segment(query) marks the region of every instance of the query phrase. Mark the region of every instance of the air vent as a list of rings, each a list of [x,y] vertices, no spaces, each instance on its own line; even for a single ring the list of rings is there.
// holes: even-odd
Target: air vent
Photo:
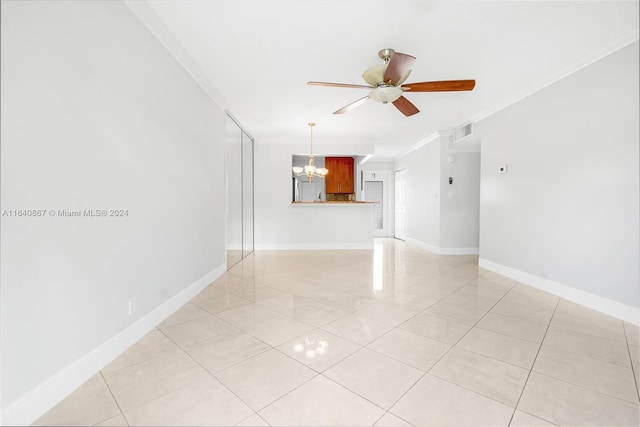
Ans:
[[[454,134],[454,142],[457,142],[466,137],[472,134],[472,123],[468,123],[455,129]]]

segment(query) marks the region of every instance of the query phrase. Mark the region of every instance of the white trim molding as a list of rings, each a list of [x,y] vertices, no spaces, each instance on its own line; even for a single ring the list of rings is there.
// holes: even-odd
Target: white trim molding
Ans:
[[[125,329],[66,367],[7,406],[0,415],[0,425],[29,425],[71,393],[154,328],[226,272],[226,263],[221,265],[198,280]]]
[[[479,247],[471,248],[443,248],[427,243],[411,238],[407,237],[405,241],[414,245],[422,249],[424,249],[438,255],[479,255]]]
[[[479,250],[478,246],[473,248],[440,248],[440,254],[443,255],[477,255],[479,254]]]
[[[488,109],[473,116],[469,121],[476,123],[520,101],[578,71],[619,50],[633,43],[639,39],[640,30],[636,28],[609,43],[600,49],[584,57],[570,66],[547,79],[504,102]]]
[[[197,64],[172,32],[147,1],[135,0],[123,0],[123,2],[168,51],[184,68],[201,87],[210,98],[222,109],[228,109],[228,104],[214,86],[211,81]]]
[[[555,295],[565,299],[598,311],[602,313],[636,325],[640,325],[640,308],[634,307],[593,294],[547,279],[490,261],[486,259],[479,258],[479,266],[522,283]]]
[[[400,154],[393,159],[394,162],[406,156],[412,152],[429,143],[433,141],[438,140],[441,136],[441,132],[434,132],[425,138],[414,144],[405,151]]]
[[[505,101],[499,104],[493,106],[472,116],[466,123],[470,123],[474,124],[522,100],[547,87],[613,53],[639,40],[640,36],[640,30],[636,28],[609,43],[600,49],[584,57],[565,69]],[[413,145],[393,158],[396,161],[406,156],[417,149],[438,138],[448,136],[450,131],[437,131],[418,142]],[[470,151],[477,151],[475,148]]]
[[[434,245],[414,239],[407,236],[404,240],[406,242],[425,250],[426,250],[435,254],[439,254],[440,248]]]
[[[278,244],[255,244],[255,251],[281,250],[371,250],[374,248],[374,244],[372,240],[371,243],[294,243],[286,244],[288,243]]]

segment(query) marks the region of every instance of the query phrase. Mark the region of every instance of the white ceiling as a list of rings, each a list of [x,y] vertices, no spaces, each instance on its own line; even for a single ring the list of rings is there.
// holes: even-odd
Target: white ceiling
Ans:
[[[385,1],[280,1],[150,0],[144,7],[128,5],[159,35],[173,40],[173,49],[182,52],[182,59],[219,103],[233,114],[259,143],[276,142],[308,143],[308,121],[315,121],[314,143],[374,143],[377,159],[392,159],[436,132],[451,129],[465,122],[478,120],[610,52],[638,39],[638,1],[593,1],[581,2],[549,1],[429,1],[407,0]],[[407,118],[392,105],[370,101],[345,115],[332,115],[334,111],[368,94],[367,90],[307,86],[309,80],[364,84],[361,76],[365,69],[380,62],[377,52],[386,46],[417,57],[409,82],[457,79],[475,79],[477,83],[473,92],[411,93],[405,94],[422,112]]]

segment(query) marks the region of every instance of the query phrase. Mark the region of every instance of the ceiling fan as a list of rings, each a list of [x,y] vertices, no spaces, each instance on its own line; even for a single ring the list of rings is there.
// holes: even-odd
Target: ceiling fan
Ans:
[[[310,81],[307,85],[320,86],[352,88],[372,89],[369,95],[357,100],[334,112],[333,114],[343,114],[363,104],[369,99],[386,104],[390,102],[401,112],[406,116],[411,116],[419,112],[418,108],[403,95],[404,92],[432,92],[455,91],[471,91],[475,85],[475,80],[458,80],[423,82],[404,84],[411,71],[410,67],[415,63],[416,57],[394,51],[388,47],[379,51],[378,55],[384,62],[366,69],[362,77],[369,85],[348,84]]]

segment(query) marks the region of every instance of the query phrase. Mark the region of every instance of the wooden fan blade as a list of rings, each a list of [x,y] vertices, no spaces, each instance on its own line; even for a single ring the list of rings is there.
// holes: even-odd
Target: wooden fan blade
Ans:
[[[352,103],[351,103],[344,107],[334,112],[333,114],[343,114],[363,104],[368,100],[368,96],[366,96]]]
[[[418,108],[406,98],[402,96],[395,101],[393,101],[393,105],[406,116],[411,116],[419,112]]]
[[[452,91],[471,91],[475,86],[475,80],[451,80],[449,81],[443,81],[423,82],[404,84],[400,87],[404,90],[409,90],[412,92],[429,92]]]
[[[371,89],[374,87],[363,85],[349,84],[322,82],[311,81],[307,83],[308,85],[317,86],[339,87],[348,88],[358,88]]]
[[[384,74],[384,82],[389,84],[389,82],[393,85],[395,85],[402,79],[413,64],[417,58],[406,54],[395,52],[391,57]]]

